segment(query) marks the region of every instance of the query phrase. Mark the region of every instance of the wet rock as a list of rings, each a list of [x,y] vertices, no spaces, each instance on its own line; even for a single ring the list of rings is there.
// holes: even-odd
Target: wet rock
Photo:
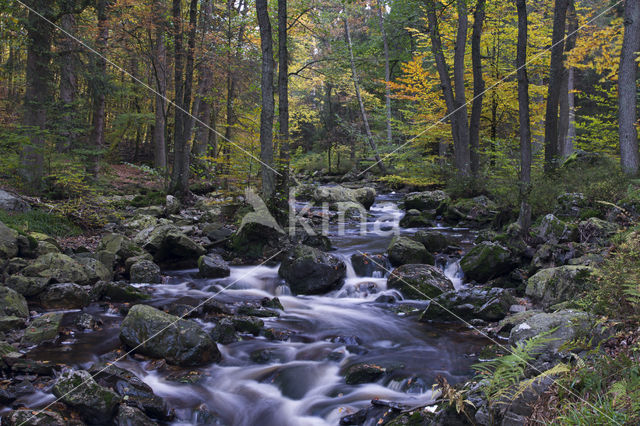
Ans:
[[[39,257],[29,266],[23,270],[23,276],[33,277],[48,278],[55,282],[62,283],[74,282],[82,285],[91,284],[89,277],[83,265],[66,255],[59,253],[51,253]]]
[[[0,189],[0,210],[13,213],[23,213],[32,209],[29,204],[21,198],[6,191]]]
[[[261,306],[265,307],[266,308],[274,309],[283,311],[284,309],[283,305],[278,297],[270,298],[266,297],[261,300]]]
[[[89,372],[83,370],[65,371],[57,380],[53,388],[53,394],[67,405],[73,408],[79,412],[84,420],[92,424],[109,424],[115,415],[117,407],[120,402],[121,398],[111,390],[98,385]]]
[[[379,254],[368,254],[354,253],[351,257],[352,266],[356,274],[361,277],[383,277],[387,274],[387,270],[391,268],[385,255]]]
[[[416,241],[424,245],[428,252],[433,253],[441,252],[449,246],[450,242],[448,238],[442,233],[437,231],[425,230],[420,230],[415,233],[411,238]]]
[[[278,272],[280,276],[286,280],[294,294],[322,294],[334,290],[339,287],[346,274],[346,266],[344,262],[335,256],[323,252],[317,249],[303,245],[298,245],[291,249],[284,258]]]
[[[9,426],[20,426],[24,425],[37,426],[57,426],[69,424],[59,413],[46,410],[42,411],[38,410],[27,409],[21,409],[9,412],[2,417],[2,424]]]
[[[20,275],[13,275],[8,277],[5,283],[6,286],[13,289],[22,295],[26,297],[34,296],[42,292],[50,284],[51,280],[50,278],[28,277]]]
[[[45,341],[51,341],[56,339],[58,335],[61,323],[63,317],[63,313],[47,313],[31,321],[26,330],[22,342],[28,345],[33,345],[41,343]]]
[[[143,410],[146,414],[155,418],[167,420],[171,417],[168,409],[163,399],[155,395],[151,387],[130,371],[110,363],[97,363],[92,366],[89,371],[100,386],[112,389],[121,396],[123,400],[127,405],[134,406]]]
[[[199,244],[187,236],[177,227],[173,225],[164,225],[155,228],[147,234],[146,230],[141,231],[136,238],[136,242],[139,242],[143,248],[153,255],[155,261],[161,264],[170,264],[195,265],[199,256],[205,253],[205,249]]]
[[[420,264],[407,264],[394,269],[388,279],[387,283],[387,287],[399,290],[405,298],[416,299],[429,299],[437,296],[443,293],[454,289],[452,282],[436,267],[430,265]]]
[[[230,269],[228,264],[219,254],[210,254],[199,257],[198,262],[199,276],[206,278],[212,278],[210,279],[228,277],[230,274]]]
[[[435,219],[435,214],[431,212],[421,212],[417,210],[413,209],[408,211],[399,222],[399,226],[403,228],[412,228],[427,227],[431,227],[435,226],[434,217]]]
[[[123,264],[126,259],[137,256],[143,255],[144,251],[135,243],[125,236],[120,234],[107,234],[103,236],[100,244],[97,249],[96,258],[106,265],[108,268],[112,268],[117,264]]]
[[[217,323],[211,334],[212,339],[218,343],[223,344],[228,344],[236,342],[239,340],[234,323],[231,319],[224,318]]]
[[[572,299],[586,289],[589,282],[589,277],[593,271],[592,267],[567,265],[554,268],[550,268],[541,270],[528,279],[526,290],[526,294],[543,307],[546,308],[558,303]]]
[[[592,345],[596,345],[602,335],[602,331],[594,327],[594,321],[590,320],[589,315],[585,312],[570,310],[564,310],[552,313],[538,313],[529,317],[525,317],[519,322],[513,325],[509,337],[509,344],[514,346],[527,340],[545,333],[544,342],[537,351],[540,354],[554,354],[561,350],[563,345],[575,339],[582,338],[587,341]]]
[[[141,411],[137,408],[126,405],[120,405],[118,409],[118,413],[115,422],[117,426],[156,426],[159,424],[148,417]]]
[[[83,313],[76,319],[75,323],[79,329],[87,330],[91,330],[97,328],[100,323],[101,325],[101,320],[97,320],[93,316],[87,313]]]
[[[368,209],[374,204],[376,195],[375,189],[367,187],[356,189],[352,189],[337,185],[335,186],[321,186],[316,188],[311,195],[311,198],[317,203],[322,203],[326,202],[332,204],[342,202],[356,202]]]
[[[121,282],[99,282],[91,288],[90,299],[94,301],[103,300],[118,303],[126,303],[137,302],[149,299],[149,295],[124,282],[120,281]]]
[[[563,242],[577,241],[578,237],[577,229],[575,225],[569,224],[559,219],[552,214],[548,214],[543,219],[536,231],[536,235],[545,242],[551,244],[557,244]]]
[[[202,231],[205,236],[214,243],[220,242],[229,238],[233,234],[233,230],[227,227],[220,223],[207,223],[202,226]]]
[[[130,309],[121,326],[120,338],[128,347],[137,348],[136,352],[156,358],[164,358],[170,363],[185,366],[197,366],[219,361],[222,357],[216,345],[206,333],[193,321],[181,319],[146,305],[135,305]],[[160,333],[152,338],[156,333]]]
[[[592,217],[579,223],[578,230],[581,242],[601,244],[602,245],[608,243],[612,236],[616,234],[618,230],[618,225],[595,217]]]
[[[388,248],[388,254],[389,262],[394,266],[398,266],[406,264],[434,264],[433,256],[427,251],[423,244],[408,238],[399,236],[395,236],[392,240]]]
[[[482,195],[469,199],[461,199],[449,205],[444,215],[448,221],[456,222],[462,220],[481,224],[485,224],[495,219],[498,213],[498,206],[486,196]]]
[[[131,283],[141,283],[154,284],[162,282],[160,267],[153,262],[149,260],[140,260],[132,265],[129,272],[130,278]]]
[[[253,259],[257,259],[272,256],[280,250],[283,244],[287,242],[287,237],[284,231],[269,212],[265,206],[263,211],[257,212],[255,211],[247,213],[242,219],[241,227],[233,236],[231,240],[231,245],[234,251],[243,256]]]
[[[380,366],[373,364],[361,363],[350,366],[345,373],[345,380],[347,384],[352,385],[375,382],[381,378],[386,373],[386,369]]]
[[[437,190],[435,191],[428,191],[408,194],[404,200],[404,206],[405,210],[415,209],[420,211],[437,209],[442,203],[449,203],[450,197],[443,191]]]
[[[75,260],[79,263],[84,266],[85,271],[87,274],[89,283],[93,284],[99,281],[109,281],[113,279],[113,272],[109,269],[101,262],[95,258],[91,257],[83,256],[85,257],[76,257]]]
[[[0,317],[4,317],[11,316],[25,319],[29,317],[29,312],[26,300],[23,296],[11,288],[0,286]]]
[[[19,249],[17,240],[18,234],[17,232],[9,228],[0,221],[0,260],[5,259],[9,259],[15,257],[18,253]]]
[[[167,195],[166,198],[164,213],[168,216],[171,215],[175,215],[179,214],[182,206],[181,205],[180,201],[175,197],[171,195]]]
[[[244,316],[237,316],[232,319],[233,324],[236,330],[239,332],[249,333],[255,336],[259,335],[264,327],[264,322],[257,318],[248,317]]]
[[[506,317],[509,312],[510,307],[515,303],[514,297],[506,290],[502,288],[493,288],[489,289],[475,288],[447,292],[435,298],[421,315],[420,320],[425,321],[429,320],[454,321],[461,318],[465,320],[480,319],[486,321],[498,321]]]
[[[256,317],[266,318],[271,317],[278,317],[281,315],[277,311],[259,306],[248,304],[246,304],[239,307],[237,311],[238,314],[247,316]]]
[[[510,251],[506,248],[497,243],[484,241],[471,249],[461,260],[460,265],[466,277],[472,280],[482,283],[486,282],[491,279],[509,272],[513,269]]]
[[[39,296],[39,301],[41,306],[46,309],[79,309],[88,305],[90,300],[88,291],[82,287],[74,283],[60,283],[48,286]]]

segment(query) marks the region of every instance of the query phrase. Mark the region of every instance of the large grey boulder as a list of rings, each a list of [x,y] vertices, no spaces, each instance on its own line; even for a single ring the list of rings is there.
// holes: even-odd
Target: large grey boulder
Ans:
[[[0,221],[0,260],[5,259],[9,259],[15,257],[18,253],[19,249],[18,244],[18,233],[15,231],[9,228]]]
[[[326,202],[332,204],[348,202],[354,202],[363,205],[367,210],[375,203],[376,192],[374,188],[367,187],[355,189],[351,189],[338,185],[336,186],[322,186],[318,187],[313,191],[312,198],[316,203],[321,203]]]
[[[26,300],[22,295],[10,288],[2,286],[0,286],[0,316],[4,317],[7,316],[15,316],[21,318],[28,318],[29,312]]]
[[[53,394],[64,403],[76,410],[80,413],[84,420],[91,424],[111,424],[111,423],[121,399],[116,393],[109,389],[101,386],[94,380],[90,373],[84,370],[70,370],[63,373],[57,380],[53,388]]]
[[[558,267],[545,269],[539,271],[528,279],[526,290],[526,295],[532,298],[533,301],[539,303],[544,309],[558,303],[570,300],[585,290],[589,282],[590,275],[593,271],[592,267],[577,265],[566,265]]]
[[[46,309],[80,309],[88,305],[90,300],[88,291],[82,287],[74,283],[59,283],[48,286],[39,296],[40,305]]]
[[[31,210],[31,208],[29,204],[21,198],[1,189],[0,191],[0,210],[4,210],[10,212],[22,213]]]
[[[311,247],[303,245],[297,245],[288,252],[282,262],[278,272],[281,277],[284,278],[289,285],[293,293],[298,294],[322,294],[337,289],[346,275],[346,265],[342,260],[332,255]]]
[[[120,338],[129,348],[135,348],[136,352],[156,358],[163,358],[169,363],[187,367],[205,365],[213,362],[217,362],[221,359],[221,355],[216,345],[205,331],[195,322],[182,319],[146,305],[135,305],[129,311],[122,323],[120,333]]]
[[[453,284],[437,267],[425,264],[405,264],[393,270],[387,281],[387,288],[396,289],[401,292],[404,297],[412,299],[428,300],[443,293],[454,289]]]
[[[46,278],[59,283],[72,282],[84,285],[93,283],[84,266],[77,261],[68,256],[61,253],[50,253],[38,257],[33,263],[22,271],[23,276],[32,277]]]
[[[425,247],[430,253],[440,252],[448,247],[450,244],[449,238],[441,232],[437,231],[429,230],[420,230],[415,233],[411,238],[416,241],[422,243]]]
[[[210,254],[205,256],[201,256],[198,260],[199,276],[206,278],[222,278],[230,276],[230,269],[228,264],[220,255],[214,254]]]
[[[404,206],[405,210],[415,209],[420,211],[437,209],[442,203],[448,203],[451,199],[444,191],[438,190],[430,191],[411,193],[406,196],[404,200]]]
[[[143,259],[133,264],[130,268],[129,275],[130,273],[130,281],[133,283],[143,283],[154,284],[162,282],[161,273],[160,267],[153,262],[152,261]]]
[[[547,214],[542,220],[536,231],[537,236],[541,239],[550,244],[557,244],[563,242],[578,241],[578,235],[577,228],[575,225],[564,222],[552,214]]]
[[[143,248],[153,255],[155,261],[161,264],[172,264],[179,263],[196,265],[198,258],[205,253],[205,249],[200,245],[183,233],[179,228],[174,225],[163,225],[155,228],[149,232],[146,230],[141,231],[136,237],[135,241],[139,243]]]
[[[388,257],[392,266],[399,266],[405,264],[434,264],[434,257],[429,253],[423,244],[406,237],[399,236],[395,236],[392,240],[388,248]]]
[[[513,268],[511,257],[511,252],[506,248],[495,242],[484,241],[471,249],[461,260],[460,265],[466,277],[472,280],[482,283],[511,271]]]
[[[34,345],[47,341],[52,341],[57,338],[59,333],[61,324],[64,314],[60,312],[53,312],[44,314],[32,320],[25,331],[23,338],[23,344]]]
[[[82,257],[76,257],[75,260],[79,263],[84,266],[84,269],[88,277],[89,282],[93,284],[99,281],[108,281],[113,279],[113,273],[105,264],[98,260],[92,257],[86,256]]]
[[[465,320],[480,319],[487,321],[498,321],[502,319],[509,313],[509,307],[515,303],[515,298],[506,290],[502,288],[492,288],[488,289],[478,288],[471,288],[457,291],[451,291],[443,294],[435,298],[421,315],[421,320],[439,320],[454,321],[461,318]]]

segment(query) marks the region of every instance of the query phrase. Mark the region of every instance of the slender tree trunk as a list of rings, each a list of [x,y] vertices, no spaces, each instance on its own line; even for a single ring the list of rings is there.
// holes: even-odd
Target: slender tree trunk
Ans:
[[[77,126],[77,116],[74,105],[78,89],[77,70],[77,57],[75,50],[77,47],[74,41],[64,33],[59,35],[58,43],[58,60],[60,72],[60,79],[59,88],[61,108],[61,120],[64,124],[57,147],[58,152],[65,152],[75,145],[76,133],[73,129]],[[61,27],[67,32],[71,34],[75,34],[77,28],[75,16],[71,13],[67,13],[61,19]]]
[[[390,71],[390,59],[388,41],[384,20],[384,15],[383,8],[385,5],[383,0],[377,0],[378,10],[379,24],[383,42],[385,65],[385,84],[386,118],[387,140],[388,144],[392,145],[393,141],[392,128],[392,117],[390,83],[391,78]]]
[[[472,105],[469,134],[471,172],[473,176],[477,176],[479,169],[480,123],[483,103],[483,94],[485,90],[485,83],[483,77],[481,51],[481,39],[485,14],[485,8],[486,0],[478,0],[476,6],[474,13],[474,20],[472,38],[472,61],[474,88],[474,97]]]
[[[154,53],[154,66],[157,95],[155,97],[155,121],[153,129],[154,165],[157,170],[163,171],[167,169],[166,125],[167,66],[167,53],[165,36],[166,28],[163,14],[164,6],[164,1],[157,1],[153,4],[156,9],[156,25]]]
[[[454,80],[455,88],[454,109],[457,116],[456,123],[458,127],[460,146],[456,153],[456,159],[463,176],[469,176],[471,171],[470,164],[469,128],[468,121],[466,104],[465,83],[465,53],[468,28],[468,19],[466,3],[467,0],[457,0],[458,22],[454,59]]]
[[[383,174],[387,174],[386,169],[379,155],[375,141],[370,128],[368,118],[362,98],[358,78],[353,51],[349,25],[347,15],[343,19],[345,31],[345,36],[349,52],[352,74],[352,78],[360,110],[366,133],[367,139],[372,150],[373,150],[376,162],[380,170]]]
[[[95,80],[93,84],[93,108],[91,142],[94,152],[91,161],[91,171],[93,176],[97,176],[100,166],[101,152],[105,146],[105,129],[106,119],[105,114],[107,75],[107,63],[103,56],[107,53],[109,30],[107,20],[107,16],[108,0],[98,0],[96,11],[98,16],[98,33],[96,42],[97,50],[102,56],[95,56]]]
[[[563,70],[562,80],[561,84],[559,106],[559,153],[561,158],[565,158],[573,152],[573,139],[570,135],[570,129],[572,126],[572,117],[574,114],[573,108],[574,102],[573,86],[574,70],[572,66]],[[569,53],[575,47],[577,35],[578,23],[574,0],[569,0],[567,15],[567,37],[565,47],[565,53]]]
[[[273,44],[272,35],[272,28],[268,12],[268,4],[267,0],[256,0],[257,16],[260,29],[260,34],[262,57],[262,76],[261,80],[262,98],[262,104],[260,126],[260,157],[262,164],[262,189],[263,195],[266,200],[271,200],[275,192],[275,176],[273,166],[273,124],[275,111],[274,98],[274,88],[273,84],[274,76]]]
[[[637,71],[636,52],[640,51],[640,3],[636,0],[626,0],[625,5],[624,28],[624,36],[620,60],[618,88],[619,112],[619,131],[621,162],[623,170],[630,175],[637,175],[639,166],[638,137],[636,126],[638,118],[637,109]]]
[[[564,68],[563,63],[564,43],[568,0],[555,0],[552,40],[551,60],[547,99],[545,119],[545,171],[549,172],[555,168],[559,151],[558,124],[558,117],[559,101],[561,92],[562,76]]]
[[[531,208],[528,201],[531,184],[531,163],[532,159],[531,146],[530,114],[529,107],[529,81],[526,67],[527,55],[528,27],[528,16],[526,4],[526,0],[517,0],[518,26],[517,57],[517,66],[519,117],[520,151],[521,156],[520,187],[520,199],[521,203],[519,221],[523,236],[527,235],[531,222]]]
[[[201,157],[207,154],[209,141],[209,129],[201,123],[206,123],[208,126],[211,119],[211,104],[206,98],[210,91],[213,84],[213,70],[208,47],[203,45],[202,49],[204,57],[199,61],[197,68],[199,79],[197,93],[194,103],[193,110],[194,115],[198,117],[199,122],[195,122],[196,132],[194,143],[192,149],[192,153],[197,157]],[[200,16],[200,25],[203,39],[205,39],[207,34],[211,28],[212,6],[211,0],[206,0],[202,2],[202,8]]]
[[[24,124],[29,130],[29,142],[21,147],[19,175],[27,187],[37,191],[41,188],[44,164],[45,137],[47,118],[47,108],[51,101],[50,86],[52,76],[50,66],[51,56],[52,31],[50,25],[43,25],[40,17],[29,11],[27,19],[27,53],[26,76],[26,88],[24,102]],[[41,13],[47,15],[49,11],[48,6],[49,2],[41,0],[32,2],[32,6]]]
[[[278,0],[278,39],[279,43],[278,56],[279,67],[278,86],[279,115],[278,119],[279,127],[280,149],[280,155],[282,164],[281,171],[282,193],[288,193],[290,158],[289,123],[289,71],[288,63],[289,57],[288,53],[287,14],[287,0]]]

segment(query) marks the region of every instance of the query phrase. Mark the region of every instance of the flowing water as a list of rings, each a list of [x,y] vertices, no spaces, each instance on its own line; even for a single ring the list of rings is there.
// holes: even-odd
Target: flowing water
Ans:
[[[215,280],[195,279],[195,271],[174,272],[167,283],[154,286],[152,305],[163,306],[173,302],[203,301],[232,282],[236,284],[215,298],[223,302],[259,300],[277,295],[285,309],[278,318],[264,318],[265,326],[290,335],[283,341],[243,334],[240,342],[219,346],[223,356],[222,362],[205,368],[200,381],[195,384],[183,384],[171,381],[150,366],[151,362],[129,357],[118,364],[135,373],[154,389],[176,411],[176,425],[207,424],[278,426],[287,425],[336,425],[341,417],[368,406],[373,398],[415,406],[428,404],[433,398],[431,390],[437,374],[454,383],[468,378],[477,351],[487,343],[462,324],[448,326],[420,323],[411,312],[424,307],[425,301],[402,301],[398,292],[386,289],[386,277],[357,277],[351,266],[350,257],[354,252],[383,253],[392,237],[387,231],[402,215],[395,196],[380,196],[373,207],[364,233],[357,222],[347,226],[343,235],[333,228],[330,236],[337,255],[343,257],[348,266],[348,275],[342,288],[325,296],[292,296],[277,274],[278,266],[233,267],[230,278]],[[101,355],[119,347],[118,327],[123,317],[115,310],[93,305],[87,310],[104,322],[101,330],[72,334],[53,344],[38,347],[29,355],[33,358],[63,363],[86,369]],[[361,361],[386,367],[387,373],[378,383],[346,385],[343,373],[350,366]],[[457,288],[463,285],[456,256],[438,261]],[[457,241],[462,248],[470,245],[470,232],[461,229],[439,228]],[[53,395],[40,392],[18,402],[35,408],[53,400]],[[264,363],[257,363],[251,354],[264,353]],[[206,330],[215,326],[197,319]],[[410,234],[416,230],[401,230]],[[386,225],[378,226],[384,218]]]

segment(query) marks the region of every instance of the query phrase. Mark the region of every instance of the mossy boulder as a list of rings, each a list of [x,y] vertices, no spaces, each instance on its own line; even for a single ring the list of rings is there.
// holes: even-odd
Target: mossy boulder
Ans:
[[[205,256],[201,256],[198,260],[199,276],[205,278],[213,278],[211,279],[228,277],[230,274],[230,269],[228,264],[220,255],[214,254],[210,254]]]
[[[399,266],[405,264],[434,264],[434,258],[427,250],[423,244],[406,237],[399,236],[395,236],[392,240],[387,250],[389,260],[392,266]]]
[[[18,233],[12,229],[8,228],[4,223],[0,222],[0,260],[5,259],[9,259],[15,257],[18,253],[19,249],[18,244]]]
[[[29,266],[22,271],[23,276],[34,277],[47,278],[59,283],[72,282],[84,285],[92,283],[88,273],[83,265],[70,257],[61,253],[50,253],[39,257]]]
[[[578,224],[578,231],[582,242],[594,243],[604,245],[608,243],[613,236],[617,233],[619,229],[617,224],[600,219],[596,217],[592,217],[583,221]]]
[[[33,345],[48,341],[54,341],[58,336],[62,319],[64,314],[59,312],[55,312],[53,313],[47,313],[40,316],[31,321],[26,330],[23,339],[23,343],[29,345]]]
[[[587,288],[593,268],[587,266],[575,265],[566,265],[554,268],[542,269],[528,279],[526,290],[526,294],[535,302],[546,308],[561,302],[569,300],[573,298],[582,292]]]
[[[204,365],[220,361],[221,355],[216,345],[205,331],[195,322],[182,319],[146,305],[135,305],[129,311],[122,323],[120,333],[120,338],[128,347],[135,348],[136,352],[156,358],[163,358],[169,363],[187,367]]]
[[[143,292],[131,285],[125,282],[120,281],[118,282],[99,282],[91,288],[90,299],[93,301],[103,300],[116,303],[131,303],[146,300],[150,298],[148,294]]]
[[[435,191],[427,191],[408,194],[404,199],[404,206],[405,210],[415,209],[420,211],[437,209],[442,203],[448,203],[452,199],[443,191],[437,190]]]
[[[143,255],[144,251],[134,242],[125,236],[120,234],[106,234],[103,237],[97,249],[96,258],[104,263],[108,268],[112,268],[117,264],[122,264],[128,258]]]
[[[133,283],[143,283],[154,284],[162,282],[161,273],[160,267],[153,262],[149,260],[140,260],[132,265],[129,270],[130,280]]]
[[[484,241],[471,249],[461,260],[460,265],[465,275],[468,279],[476,281],[480,283],[484,283],[491,279],[505,274],[509,272],[513,269],[513,263],[511,257],[511,253],[508,249],[497,243],[488,241]]]
[[[39,294],[46,289],[46,287],[52,282],[51,278],[31,277],[26,277],[22,275],[11,275],[6,279],[5,284],[8,287],[16,291],[26,297],[31,297]]]
[[[90,300],[88,291],[84,288],[74,283],[59,283],[48,286],[43,292],[39,294],[39,302],[42,307],[46,309],[80,309],[88,305]]]
[[[376,192],[374,188],[368,187],[354,189],[348,188],[338,185],[334,186],[321,186],[316,188],[311,195],[311,198],[317,203],[325,203],[334,204],[348,202],[352,202],[357,203],[365,207],[365,209],[369,209],[375,202]]]
[[[449,239],[442,232],[429,230],[420,230],[415,233],[411,238],[416,241],[424,245],[428,252],[433,253],[440,252],[445,249],[450,245]]]
[[[442,321],[455,321],[461,318],[465,320],[480,319],[487,321],[498,321],[506,317],[509,312],[509,307],[515,303],[515,299],[508,290],[501,288],[492,288],[488,289],[478,288],[473,288],[447,292],[433,299],[420,318],[421,321],[431,320]]]
[[[252,259],[257,259],[270,256],[272,252],[277,252],[287,240],[286,234],[271,215],[263,215],[256,212],[251,212],[242,217],[242,224],[238,231],[232,236],[231,245],[234,252]]]
[[[390,266],[388,260],[385,255],[379,254],[368,254],[354,253],[351,257],[352,266],[356,275],[363,277],[385,277]]]
[[[96,382],[89,372],[82,370],[70,370],[63,373],[57,380],[52,390],[54,395],[67,405],[79,412],[84,420],[91,424],[111,424],[111,423],[121,399],[116,393],[109,389],[101,386]]]
[[[135,241],[140,243],[143,248],[153,255],[155,261],[162,265],[163,264],[187,266],[195,266],[199,257],[205,253],[205,249],[200,245],[183,233],[179,228],[174,225],[165,225],[157,227],[150,231],[144,230],[137,235]]]
[[[434,217],[435,219],[435,214],[431,212],[427,211],[422,212],[415,209],[411,209],[403,216],[399,223],[399,227],[406,228],[431,227],[435,226]]]
[[[551,244],[557,244],[563,242],[578,241],[578,235],[577,228],[575,225],[564,222],[552,214],[547,214],[542,220],[536,231],[536,235],[545,242]]]
[[[335,256],[305,245],[297,245],[288,252],[282,262],[278,272],[281,277],[285,279],[294,294],[323,294],[336,289],[340,286],[346,275],[346,265],[342,260]]]
[[[4,286],[0,286],[0,317],[13,316],[25,319],[29,317],[29,312],[27,303],[25,299],[21,294],[10,288]]]
[[[388,279],[387,283],[387,287],[391,289],[397,289],[405,298],[414,299],[427,300],[443,293],[454,289],[453,284],[437,267],[431,265],[421,264],[405,264],[393,270]]]
[[[494,220],[498,213],[498,208],[497,204],[484,195],[482,195],[469,199],[461,199],[449,204],[444,214],[445,218],[446,219],[451,222],[465,221],[474,223],[485,224]]]
[[[37,426],[57,426],[67,424],[62,415],[56,412],[47,410],[42,411],[38,411],[26,408],[24,409],[20,409],[8,412],[2,418],[2,424],[9,426],[20,426],[24,425]]]
[[[88,256],[84,256],[80,257],[79,256],[74,258],[77,262],[84,266],[85,271],[87,274],[89,282],[93,284],[99,281],[108,281],[113,279],[113,272],[105,265],[100,261],[92,257]]]
[[[375,382],[385,375],[386,371],[385,368],[375,364],[365,363],[359,363],[351,366],[345,371],[345,382],[349,385],[355,385]]]

